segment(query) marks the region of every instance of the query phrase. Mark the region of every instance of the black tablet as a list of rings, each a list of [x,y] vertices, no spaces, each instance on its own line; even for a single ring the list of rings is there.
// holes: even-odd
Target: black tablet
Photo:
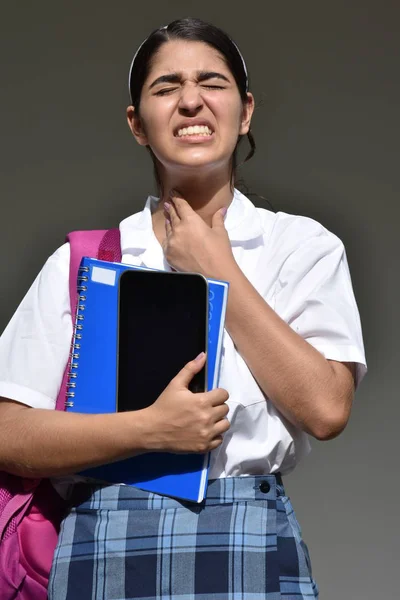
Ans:
[[[119,281],[119,299],[117,381],[117,411],[137,410],[150,406],[185,364],[207,349],[208,319],[208,282],[201,274],[187,273],[174,273],[151,270],[132,270],[123,272]],[[207,378],[206,366],[193,379],[190,385],[191,392],[205,391]]]

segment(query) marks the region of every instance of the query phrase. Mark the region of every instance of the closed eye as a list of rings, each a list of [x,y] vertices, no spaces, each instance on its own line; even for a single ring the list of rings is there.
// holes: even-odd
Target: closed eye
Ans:
[[[176,87],[172,88],[168,88],[162,89],[160,90],[155,93],[156,96],[163,96],[168,94],[178,89],[179,88]]]
[[[178,88],[176,87],[172,87],[174,88],[166,88],[159,90],[154,94],[157,96],[163,96],[171,93],[177,90]],[[214,90],[221,90],[226,89],[225,86],[221,86],[208,84],[202,84],[202,88]]]

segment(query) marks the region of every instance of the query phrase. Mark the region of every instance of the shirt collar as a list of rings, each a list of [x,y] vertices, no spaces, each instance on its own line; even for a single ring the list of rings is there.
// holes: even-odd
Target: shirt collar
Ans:
[[[228,209],[225,220],[225,224],[231,243],[239,243],[251,240],[260,236],[264,233],[260,217],[256,208],[250,200],[243,194],[235,188],[232,202]],[[148,248],[155,238],[152,225],[152,208],[160,200],[153,196],[149,196],[143,210],[128,217],[122,221],[120,225],[122,254],[129,252],[138,255],[144,250]]]

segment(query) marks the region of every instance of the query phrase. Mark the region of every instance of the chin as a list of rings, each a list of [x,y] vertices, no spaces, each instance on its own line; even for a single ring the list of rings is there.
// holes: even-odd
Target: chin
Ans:
[[[174,148],[169,150],[165,149],[163,153],[152,148],[153,153],[156,157],[161,169],[167,173],[184,174],[193,174],[194,177],[198,177],[202,172],[209,173],[212,171],[222,171],[230,168],[231,160],[234,149],[226,148],[222,151],[215,148],[206,147],[200,148],[195,146],[182,148],[178,151]]]
[[[202,174],[207,174],[207,175],[216,170],[221,170],[221,165],[215,164],[214,162],[194,161],[182,163],[176,163],[171,170],[177,172],[177,170],[180,174],[193,175],[193,177],[198,177]]]
[[[197,152],[199,153],[188,153],[175,157],[169,161],[165,161],[164,164],[165,168],[174,170],[178,169],[187,170],[195,169],[197,171],[201,169],[207,170],[222,169],[230,163],[231,155],[227,156],[217,156],[213,153]]]

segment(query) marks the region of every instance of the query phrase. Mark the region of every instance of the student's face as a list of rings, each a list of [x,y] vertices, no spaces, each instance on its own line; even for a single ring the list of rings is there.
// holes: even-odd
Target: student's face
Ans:
[[[128,122],[138,143],[149,146],[158,160],[166,171],[186,171],[204,169],[225,168],[229,165],[239,136],[248,133],[254,105],[253,95],[248,94],[249,101],[243,105],[236,83],[222,56],[213,48],[204,43],[175,40],[163,44],[153,59],[152,67],[142,89],[139,117],[132,107],[128,107]],[[193,131],[186,129],[192,126],[201,127]]]

